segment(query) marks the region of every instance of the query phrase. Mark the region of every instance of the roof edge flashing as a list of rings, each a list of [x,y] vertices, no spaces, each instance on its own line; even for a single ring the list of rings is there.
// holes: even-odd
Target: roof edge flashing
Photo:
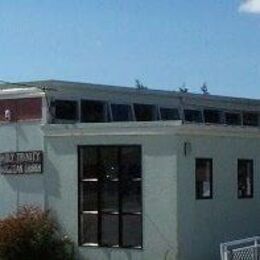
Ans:
[[[29,88],[12,88],[0,89],[0,99],[13,98],[37,97],[41,97],[45,96],[45,93],[37,88],[35,87],[31,87],[33,88],[27,87]]]

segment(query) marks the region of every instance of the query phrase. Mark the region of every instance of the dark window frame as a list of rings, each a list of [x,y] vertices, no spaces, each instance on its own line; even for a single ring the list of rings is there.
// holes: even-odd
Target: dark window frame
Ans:
[[[61,120],[68,121],[78,121],[79,119],[79,104],[78,100],[66,99],[57,99],[54,101],[55,109],[55,120],[59,120],[63,121]],[[75,105],[74,118],[66,118],[66,114],[65,117],[58,117],[57,114],[57,104],[59,104],[60,103],[65,103],[63,104],[70,103],[74,105]]]
[[[203,111],[203,116],[205,124],[223,124],[224,118],[223,111],[217,109],[211,108],[204,108]],[[212,120],[212,122],[211,122],[208,120],[207,119],[206,113],[210,112],[209,113],[211,112],[214,113],[218,114],[219,118],[219,121],[217,122]]]
[[[255,127],[259,126],[259,113],[257,112],[243,111],[242,116],[242,120],[243,126]],[[250,120],[246,123],[245,124],[246,120],[245,119],[246,115],[256,116],[256,124],[252,124],[252,122],[250,122]]]
[[[237,161],[237,198],[240,199],[250,199],[254,198],[254,160],[252,159],[245,159],[239,158]],[[239,174],[240,168],[239,170],[240,163],[250,163],[250,171],[252,171],[248,174],[250,174],[250,178],[251,180],[250,185],[251,193],[248,195],[240,195],[239,192],[240,192],[239,185]]]
[[[134,120],[134,117],[131,104],[125,103],[110,103],[111,117],[111,121],[116,122],[130,122]],[[127,114],[128,119],[127,120],[123,119],[125,120],[115,120],[115,117],[113,107],[115,108],[117,106],[121,106],[128,107],[128,116]]]
[[[203,111],[199,108],[191,108],[187,107],[189,108],[184,108],[183,111],[183,118],[185,123],[204,123],[204,118]],[[195,120],[187,120],[188,114],[185,113],[190,113],[191,116],[191,113],[198,113],[199,117],[199,121],[196,114],[195,118]]]
[[[110,121],[109,109],[109,105],[107,101],[102,100],[88,99],[81,99],[80,102],[80,122],[83,123],[105,123]],[[90,119],[85,105],[87,103],[92,103],[93,106],[97,106],[100,105],[102,109],[102,116],[95,119]],[[96,115],[100,116],[99,114]]]
[[[196,158],[195,161],[195,188],[196,200],[202,200],[213,199],[213,159],[211,158]],[[199,192],[197,170],[197,164],[201,161],[209,161],[210,163],[210,187],[209,185],[210,190],[210,194],[208,196],[204,196],[200,193]]]
[[[136,249],[138,250],[143,249],[143,198],[142,193],[143,195],[143,189],[142,184],[143,186],[142,175],[143,170],[142,163],[142,146],[133,144],[129,145],[125,145],[119,144],[121,145],[79,145],[78,148],[78,208],[78,245],[84,247],[112,248],[125,248]],[[110,148],[114,147],[119,149],[126,148],[136,147],[138,150],[140,161],[140,170],[141,178],[133,178],[132,182],[136,180],[133,179],[138,179],[135,181],[140,181],[140,196],[141,200],[140,202],[141,212],[122,212],[122,186],[119,190],[119,209],[118,213],[119,223],[119,230],[118,234],[119,238],[119,245],[115,245],[113,246],[109,245],[105,245],[101,243],[101,219],[102,215],[108,214],[112,215],[115,213],[111,212],[101,211],[101,205],[102,201],[98,202],[98,209],[97,213],[98,221],[98,229],[97,234],[98,244],[92,243],[82,243],[81,230],[81,216],[85,214],[81,210],[81,188],[80,186],[82,181],[80,159],[81,149],[83,149],[86,147],[97,147],[100,149],[109,147]],[[140,216],[141,236],[140,246],[125,246],[122,244],[123,236],[123,217],[128,215]],[[100,187],[102,183],[100,184],[97,179],[89,178],[93,180],[91,181],[97,182],[99,191],[98,192],[98,201],[101,197],[100,191]],[[118,176],[119,182],[122,181],[122,177]]]
[[[242,126],[242,121],[243,117],[240,111],[224,111],[224,123],[225,125],[234,126]],[[230,123],[227,121],[227,117],[228,113],[230,115],[238,115],[239,117],[239,122],[237,123]]]
[[[159,105],[158,111],[159,109],[160,116],[160,120],[163,121],[172,121],[170,120],[176,121],[181,120],[180,112],[178,108],[174,107],[160,106]],[[173,119],[163,118],[162,115],[163,110],[168,110],[169,113],[170,111],[174,113],[175,113],[176,118]]]
[[[157,121],[158,119],[158,115],[157,106],[153,104],[136,103],[133,103],[133,107],[135,119],[135,121],[142,122],[146,122]],[[137,115],[138,113],[138,112],[136,109],[143,109],[143,110],[147,109],[147,110],[151,109],[151,118],[147,119],[143,119],[142,117],[141,121],[138,117],[141,115]],[[144,106],[143,107],[143,108],[140,107]],[[139,111],[140,112],[142,112],[143,111]],[[143,113],[145,112],[144,110]]]

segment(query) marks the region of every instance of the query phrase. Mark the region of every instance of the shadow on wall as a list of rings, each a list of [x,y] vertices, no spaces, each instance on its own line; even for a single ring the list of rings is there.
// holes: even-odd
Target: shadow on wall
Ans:
[[[77,149],[78,145],[83,144],[87,141],[86,140],[84,137],[84,139],[77,137],[63,138],[65,137],[55,137],[55,141],[53,138],[48,138],[48,136],[45,140],[46,144],[55,154],[55,155],[60,157],[61,159],[63,155],[70,155],[74,153],[74,152],[77,153]]]
[[[37,193],[35,194],[43,193],[44,191],[43,178],[42,174],[17,174],[15,175],[2,175],[2,176],[11,187],[13,191],[17,191],[25,193]]]
[[[60,198],[60,186],[61,188],[60,179],[60,175],[54,163],[45,156],[44,165],[44,184],[45,188],[46,196],[52,196]]]

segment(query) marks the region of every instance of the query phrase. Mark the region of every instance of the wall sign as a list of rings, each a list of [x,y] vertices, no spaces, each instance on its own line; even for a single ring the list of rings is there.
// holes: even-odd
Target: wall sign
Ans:
[[[21,174],[38,173],[42,173],[43,167],[43,152],[41,151],[28,151],[24,152],[12,152],[0,153],[0,174]]]

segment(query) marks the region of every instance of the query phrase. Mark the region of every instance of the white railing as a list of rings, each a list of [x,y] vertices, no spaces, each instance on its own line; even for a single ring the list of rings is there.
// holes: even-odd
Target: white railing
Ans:
[[[220,244],[220,250],[221,260],[260,260],[260,236],[255,236],[257,237],[254,237],[238,240],[228,242]]]

